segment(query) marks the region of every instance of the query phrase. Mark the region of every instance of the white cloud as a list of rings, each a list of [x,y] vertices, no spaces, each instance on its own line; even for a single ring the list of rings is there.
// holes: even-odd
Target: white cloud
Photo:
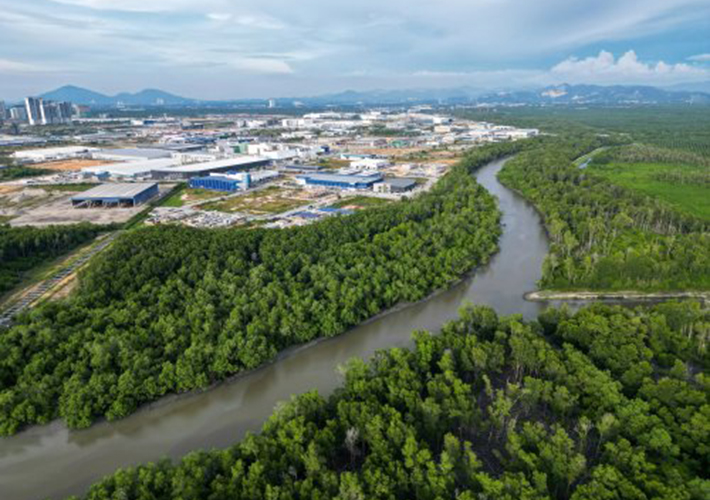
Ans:
[[[224,22],[230,20],[232,17],[232,15],[228,13],[208,13],[207,16],[209,19],[220,22]]]
[[[32,73],[48,71],[48,69],[38,65],[23,63],[25,62],[16,61],[5,59],[0,59],[0,73]]]
[[[52,0],[53,2],[62,4],[71,5],[99,10],[107,10],[137,12],[165,12],[185,9],[200,4],[189,0]]]
[[[710,62],[710,53],[705,53],[703,54],[699,54],[688,57],[688,60],[696,62]]]
[[[642,83],[652,85],[703,80],[710,77],[710,70],[682,63],[670,64],[660,61],[653,63],[646,63],[639,60],[635,51],[629,50],[617,59],[611,52],[601,50],[597,56],[593,56],[582,59],[571,57],[554,66],[550,72],[552,77],[572,83],[582,82],[587,83]]]
[[[294,72],[290,65],[287,62],[277,59],[244,57],[233,60],[228,63],[228,65],[238,70],[250,73],[263,74],[290,74]]]

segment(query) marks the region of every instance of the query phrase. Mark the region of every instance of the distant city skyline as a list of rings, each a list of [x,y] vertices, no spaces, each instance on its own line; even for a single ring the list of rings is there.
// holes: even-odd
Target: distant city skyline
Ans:
[[[555,83],[638,84],[662,86],[710,80],[710,0],[469,0],[360,2],[218,0],[57,0],[0,0],[0,100],[19,100],[69,83],[108,94],[154,87],[195,99],[229,99],[309,96],[351,89],[433,88],[463,86],[485,89],[538,87]]]

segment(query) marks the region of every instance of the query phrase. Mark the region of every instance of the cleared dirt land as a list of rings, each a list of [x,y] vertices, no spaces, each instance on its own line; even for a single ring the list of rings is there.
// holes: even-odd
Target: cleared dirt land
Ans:
[[[95,166],[104,165],[114,163],[108,161],[84,159],[71,159],[73,160],[54,161],[34,164],[30,165],[33,168],[57,171],[78,171],[84,168]]]
[[[32,226],[65,225],[86,222],[97,224],[105,224],[126,222],[132,217],[145,209],[144,205],[128,208],[74,208],[70,202],[71,195],[60,199],[45,203],[40,206],[26,212],[10,221],[11,226]]]

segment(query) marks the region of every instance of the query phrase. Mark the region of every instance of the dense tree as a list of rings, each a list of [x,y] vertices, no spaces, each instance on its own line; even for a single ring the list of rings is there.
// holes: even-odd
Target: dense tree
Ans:
[[[610,144],[611,139],[587,134],[569,135],[541,142],[539,147],[521,153],[507,164],[499,176],[503,183],[519,191],[536,205],[543,215],[551,241],[550,252],[544,264],[540,287],[555,289],[632,290],[710,290],[710,226],[708,222],[677,211],[672,207],[654,198],[614,184],[574,164],[575,159],[600,147]],[[638,148],[601,151],[602,159],[627,154],[641,154]],[[658,148],[651,148],[652,154],[660,154]]]
[[[470,172],[487,162],[521,149],[519,142],[474,149],[427,193],[411,199],[304,227],[281,230],[203,230],[175,227],[150,227],[123,234],[83,272],[77,292],[68,301],[46,304],[19,318],[16,325],[0,334],[0,433],[9,434],[26,424],[41,423],[60,415],[71,427],[85,427],[101,415],[113,420],[133,412],[139,404],[169,393],[205,387],[234,373],[259,366],[288,346],[338,334],[400,301],[415,301],[452,282],[474,267],[486,261],[498,246],[499,215],[494,198],[477,184]]]
[[[668,498],[702,500],[710,493],[709,431],[710,385],[706,382],[710,359],[700,340],[710,329],[709,313],[693,303],[669,303],[649,310],[594,305],[571,315],[566,309],[546,311],[536,322],[524,323],[518,317],[498,318],[490,308],[466,306],[458,320],[445,324],[440,335],[416,332],[414,350],[395,348],[380,352],[367,364],[357,359],[348,364],[343,386],[326,400],[314,393],[303,394],[274,414],[259,435],[250,435],[229,449],[192,453],[175,465],[168,461],[122,470],[94,485],[83,498],[87,500],[200,498],[223,499],[323,498],[354,499],[571,499],[575,500]],[[622,376],[643,357],[651,368],[640,384]],[[615,351],[638,353],[627,359]]]
[[[112,227],[83,223],[66,226],[51,226],[42,228],[28,227],[11,227],[7,225],[0,225],[0,294],[10,289],[20,281],[24,273],[41,263],[61,255],[95,238],[98,234]]]

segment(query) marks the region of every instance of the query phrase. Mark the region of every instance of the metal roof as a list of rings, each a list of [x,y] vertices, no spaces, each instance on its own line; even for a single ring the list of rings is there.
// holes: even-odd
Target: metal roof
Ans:
[[[171,152],[164,149],[150,148],[120,148],[118,149],[106,149],[94,152],[98,155],[107,155],[123,157],[132,157],[148,159],[165,158],[171,156]]]
[[[155,170],[162,173],[199,172],[225,168],[238,167],[254,163],[268,161],[267,158],[256,156],[244,156],[240,157],[232,158],[221,160],[211,161],[179,166],[171,168],[160,168]]]
[[[82,172],[94,174],[107,173],[116,176],[129,176],[143,174],[147,174],[156,169],[169,167],[176,164],[177,160],[170,158],[161,158],[157,159],[153,159],[133,161],[121,163],[114,163],[82,168]]]
[[[382,179],[382,174],[360,175],[328,174],[322,173],[324,174],[315,174],[300,176],[298,178],[303,178],[308,180],[326,182],[355,183],[360,183],[375,182]]]
[[[384,181],[391,186],[399,187],[400,188],[404,188],[409,187],[416,184],[415,180],[407,178],[389,178]]]
[[[77,200],[115,198],[132,198],[140,194],[150,188],[158,185],[155,183],[117,183],[115,184],[104,184],[72,197],[72,200]]]

